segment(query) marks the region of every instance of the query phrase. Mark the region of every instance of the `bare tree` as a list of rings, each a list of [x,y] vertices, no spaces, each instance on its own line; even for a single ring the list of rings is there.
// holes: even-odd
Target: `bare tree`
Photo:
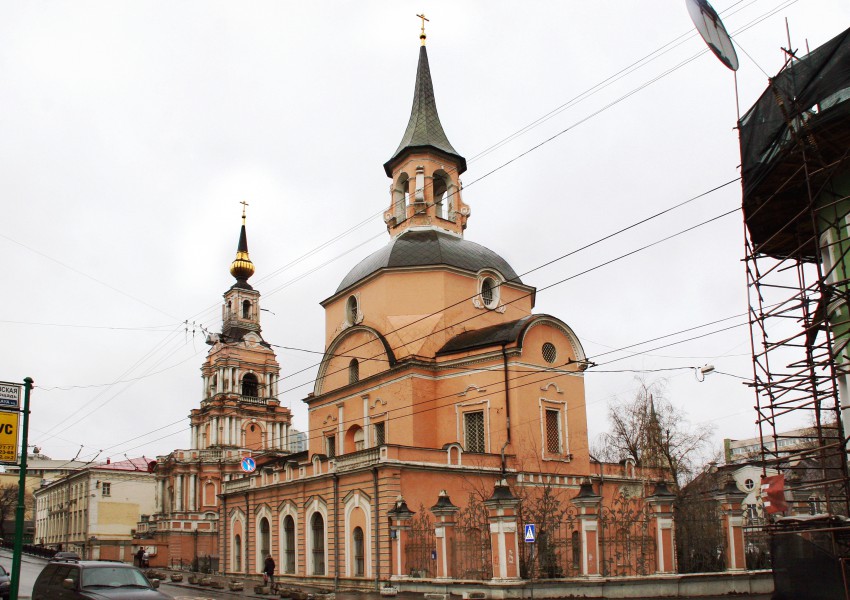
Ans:
[[[609,404],[609,416],[610,430],[600,435],[594,447],[594,454],[604,460],[614,462],[630,458],[639,466],[662,468],[668,470],[677,486],[683,485],[692,478],[702,462],[703,455],[710,451],[713,427],[707,424],[699,425],[690,424],[681,409],[674,408],[664,394],[664,381],[648,382],[637,378],[637,388],[631,400],[615,400]]]
[[[6,523],[14,523],[18,497],[18,484],[8,484],[0,486],[0,538],[5,538],[7,533],[6,528]],[[25,494],[25,507],[29,508],[33,501],[32,493],[27,490]]]

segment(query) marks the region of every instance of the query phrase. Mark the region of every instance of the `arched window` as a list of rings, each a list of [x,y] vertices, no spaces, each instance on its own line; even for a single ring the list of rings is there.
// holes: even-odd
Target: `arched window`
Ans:
[[[244,300],[242,304],[242,319],[251,319],[251,302],[248,300]]]
[[[406,173],[402,173],[397,181],[393,191],[393,213],[398,224],[406,219],[406,208],[409,203],[409,178]]]
[[[359,527],[355,527],[353,532],[354,576],[363,576],[365,572],[364,557],[364,541],[363,530]]]
[[[237,534],[234,537],[234,572],[242,572],[242,549],[241,536]]]
[[[358,428],[355,432],[353,437],[354,447],[355,451],[363,450],[365,446],[364,443],[364,432],[362,428]]]
[[[353,295],[347,299],[346,306],[346,320],[349,325],[355,325],[357,322],[358,315],[359,309],[357,296]]]
[[[232,310],[232,305],[230,300],[228,300],[226,304],[226,316],[229,317],[230,317]]]
[[[435,208],[435,215],[440,218],[445,219],[449,219],[452,212],[450,204],[451,202],[451,196],[449,188],[450,181],[445,172],[437,171],[433,177],[433,200]]]
[[[268,519],[264,517],[260,520],[259,527],[259,535],[260,557],[263,559],[270,554],[270,528]]]
[[[312,535],[311,544],[313,568],[313,575],[325,575],[325,560],[324,556],[325,536],[324,520],[321,514],[317,512],[311,517],[311,527]]]
[[[258,380],[255,374],[251,373],[248,373],[243,376],[242,383],[242,395],[254,398],[258,397]]]
[[[579,531],[573,531],[572,536],[571,534],[572,565],[576,575],[581,574],[581,541]]]
[[[284,519],[284,573],[295,574],[295,526],[293,516],[287,515]]]
[[[352,358],[349,364],[349,382],[350,384],[358,382],[360,377],[359,372],[359,364],[357,358]]]

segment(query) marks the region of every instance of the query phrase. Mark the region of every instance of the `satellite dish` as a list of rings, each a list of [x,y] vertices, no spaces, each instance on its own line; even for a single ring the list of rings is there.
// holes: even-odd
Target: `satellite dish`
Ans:
[[[733,43],[718,14],[707,0],[686,0],[688,12],[696,28],[708,46],[724,65],[733,71],[737,71],[739,64],[736,52]]]

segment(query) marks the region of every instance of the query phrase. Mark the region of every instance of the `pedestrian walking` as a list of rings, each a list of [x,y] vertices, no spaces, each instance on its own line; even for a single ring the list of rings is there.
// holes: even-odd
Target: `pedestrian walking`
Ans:
[[[267,555],[265,561],[263,570],[264,578],[272,587],[274,584],[274,573],[276,565],[274,560],[271,555]]]
[[[145,553],[144,549],[140,547],[135,556],[137,565],[141,569],[144,565],[143,561],[143,557]]]
[[[146,550],[143,552],[142,559],[143,567],[148,569],[149,563],[149,554]]]

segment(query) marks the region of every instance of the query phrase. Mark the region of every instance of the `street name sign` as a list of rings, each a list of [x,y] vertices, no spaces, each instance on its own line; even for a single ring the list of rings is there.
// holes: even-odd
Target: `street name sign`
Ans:
[[[535,524],[524,524],[524,541],[528,543],[534,543],[536,540],[536,528]]]
[[[256,464],[254,459],[250,457],[246,457],[241,460],[241,467],[244,472],[249,473],[254,472],[256,468]]]
[[[19,410],[20,406],[21,394],[22,385],[8,382],[0,382],[0,410]]]
[[[5,464],[18,464],[18,448],[19,412],[4,410],[0,412],[0,463]]]

